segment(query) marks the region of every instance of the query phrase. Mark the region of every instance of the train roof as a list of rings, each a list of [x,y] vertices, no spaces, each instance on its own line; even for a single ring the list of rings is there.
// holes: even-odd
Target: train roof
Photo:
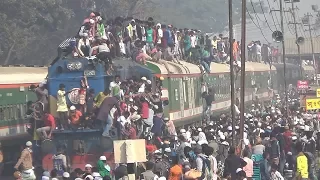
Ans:
[[[286,69],[299,69],[301,68],[297,65],[289,63],[286,63]],[[273,64],[273,66],[276,66],[274,67],[278,69],[279,68],[284,68],[284,64],[282,63],[277,63],[279,64]]]
[[[199,66],[196,65],[185,61],[180,61],[181,65],[173,62],[167,61],[168,66],[170,70],[171,70],[173,74],[197,74],[201,73]],[[268,71],[270,70],[270,66],[268,64],[253,62],[246,62],[246,71]],[[212,62],[211,65],[211,73],[223,73],[230,72],[230,68],[229,64],[216,63]],[[154,69],[155,73],[163,74],[167,74],[169,73],[163,64],[156,63],[154,62],[148,61],[148,68]],[[271,66],[271,70],[276,70],[275,66]]]
[[[39,83],[43,81],[46,78],[48,69],[46,68],[48,67],[0,67],[0,84],[22,84]]]

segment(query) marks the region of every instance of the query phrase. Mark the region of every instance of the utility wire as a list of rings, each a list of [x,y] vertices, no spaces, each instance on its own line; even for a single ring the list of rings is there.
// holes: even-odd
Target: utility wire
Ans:
[[[249,12],[247,8],[246,9],[246,10],[250,18],[253,23],[260,31],[262,35],[268,44],[269,42],[265,36],[262,30],[258,21],[257,20],[257,25],[252,18],[252,17]]]
[[[271,32],[273,32],[273,31],[270,26],[268,22],[263,9],[261,0],[259,0],[260,5],[263,15],[265,19],[265,21],[267,25]],[[251,0],[251,4],[253,7],[252,0]]]
[[[292,30],[289,24],[290,21],[285,11],[284,14],[286,22],[289,32],[293,35],[295,35],[294,31],[293,33]],[[284,3],[284,7],[286,10],[286,3]]]
[[[272,20],[274,25],[276,29],[277,32],[278,29],[276,25],[274,17],[272,12],[269,14],[271,14]],[[267,0],[270,11],[271,9],[271,8],[269,0]],[[279,21],[278,24],[279,26]]]

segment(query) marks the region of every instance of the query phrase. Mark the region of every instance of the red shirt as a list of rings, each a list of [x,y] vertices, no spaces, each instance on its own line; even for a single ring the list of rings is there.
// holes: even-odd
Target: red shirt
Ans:
[[[149,107],[147,102],[143,102],[141,105],[141,110],[142,116],[141,114],[142,118],[143,119],[148,119],[149,117]]]
[[[55,120],[53,116],[51,114],[47,114],[45,121],[45,126],[55,127]]]

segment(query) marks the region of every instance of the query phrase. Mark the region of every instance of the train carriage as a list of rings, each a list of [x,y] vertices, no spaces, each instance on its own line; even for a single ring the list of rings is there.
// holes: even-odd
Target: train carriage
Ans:
[[[35,101],[36,97],[34,93],[29,90],[29,86],[33,84],[38,84],[44,80],[47,74],[47,68],[43,67],[0,67],[0,131],[0,140],[1,140],[5,143],[11,141],[3,141],[5,139],[21,134],[26,133],[25,123],[24,119],[26,111],[26,106],[28,101]]]

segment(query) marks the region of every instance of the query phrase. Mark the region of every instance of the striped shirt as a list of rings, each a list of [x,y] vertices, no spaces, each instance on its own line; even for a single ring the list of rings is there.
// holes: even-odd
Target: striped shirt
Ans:
[[[74,48],[75,47],[77,43],[75,42],[77,41],[75,37],[71,37],[73,38],[69,38],[63,41],[58,47],[62,49],[67,49],[69,47]]]

